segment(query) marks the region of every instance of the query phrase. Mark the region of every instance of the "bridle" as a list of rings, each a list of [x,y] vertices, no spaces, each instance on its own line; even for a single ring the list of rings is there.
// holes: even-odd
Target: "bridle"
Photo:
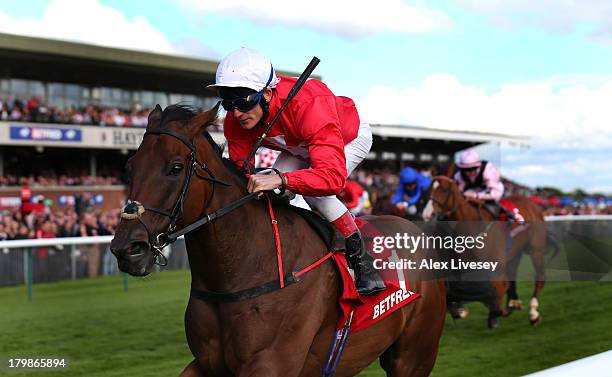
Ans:
[[[212,182],[212,190],[204,208],[207,208],[214,196],[216,183],[226,187],[231,185],[223,181],[217,179],[211,169],[204,163],[197,158],[197,150],[193,141],[188,140],[184,135],[165,129],[155,129],[146,131],[143,137],[154,135],[168,135],[182,142],[190,151],[187,174],[182,187],[178,198],[170,211],[166,211],[153,207],[149,207],[144,205],[139,202],[128,199],[127,203],[121,211],[121,218],[125,220],[132,220],[137,219],[143,226],[146,230],[150,247],[155,259],[155,264],[162,266],[167,265],[167,260],[162,251],[164,247],[173,242],[182,235],[194,229],[193,225],[199,223],[198,227],[218,217],[222,209],[212,214],[207,215],[176,233],[176,224],[180,220],[184,210],[184,206],[188,190],[192,179],[194,175],[200,179]],[[165,217],[169,218],[170,222],[166,230],[154,236],[141,216],[147,211],[152,212]],[[208,176],[200,174],[197,170],[198,167],[204,171]]]
[[[442,221],[450,216],[457,210],[457,206],[451,209],[447,209],[448,207],[448,203],[452,195],[452,191],[450,187],[445,189],[439,188],[432,189],[432,193],[430,196],[430,200],[434,203],[438,205],[444,212],[437,216],[437,220]],[[446,194],[444,201],[442,202],[436,200],[433,194],[433,190],[439,190]]]

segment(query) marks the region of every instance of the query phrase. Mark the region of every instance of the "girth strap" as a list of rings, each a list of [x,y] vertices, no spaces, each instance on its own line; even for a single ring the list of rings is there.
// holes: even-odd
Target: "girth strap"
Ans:
[[[261,285],[235,292],[227,293],[214,292],[210,291],[205,291],[194,288],[191,289],[191,295],[196,298],[206,301],[225,303],[230,302],[235,302],[254,298],[281,289],[279,280],[275,279]],[[295,273],[290,273],[285,275],[283,283],[285,288],[286,287],[300,281],[300,278],[296,277]]]
[[[280,280],[276,279],[252,288],[234,292],[223,293],[221,292],[213,292],[205,291],[194,288],[191,289],[191,295],[194,297],[205,301],[226,303],[227,302],[235,302],[253,298],[281,289]],[[330,251],[324,256],[303,269],[285,275],[283,281],[283,288],[301,281],[304,274],[319,266],[321,264],[332,257],[334,253]]]

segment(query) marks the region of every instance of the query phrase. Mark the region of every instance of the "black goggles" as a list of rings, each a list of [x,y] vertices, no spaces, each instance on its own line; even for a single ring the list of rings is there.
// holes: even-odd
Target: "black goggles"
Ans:
[[[245,97],[238,98],[232,99],[224,99],[220,102],[225,111],[232,112],[235,108],[241,112],[247,112],[254,108],[260,101],[264,91],[260,91],[249,95]]]
[[[271,66],[269,77],[263,89],[262,88],[259,92],[253,93],[245,97],[242,97],[230,99],[222,99],[221,104],[225,111],[232,112],[235,108],[241,112],[247,112],[254,108],[260,101],[266,88],[269,86],[272,80],[274,72],[272,64]]]

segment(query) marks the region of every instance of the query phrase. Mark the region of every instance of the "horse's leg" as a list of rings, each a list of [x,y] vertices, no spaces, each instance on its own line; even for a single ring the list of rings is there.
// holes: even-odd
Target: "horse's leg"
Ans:
[[[545,257],[547,237],[546,234],[546,224],[542,221],[534,223],[531,230],[531,236],[530,245],[531,251],[530,255],[534,267],[535,275],[535,286],[532,298],[529,303],[529,320],[532,325],[536,325],[539,324],[542,318],[539,310],[539,301],[540,295],[545,283]]]
[[[488,317],[487,322],[488,327],[492,329],[497,328],[499,324],[498,319],[499,316],[504,316],[506,312],[502,307],[502,301],[506,294],[509,284],[507,281],[501,280],[497,280],[492,282],[493,290],[490,295],[486,297],[484,303],[489,309],[489,313]]]
[[[545,282],[544,257],[544,250],[533,250],[531,254],[531,258],[534,266],[535,272],[535,286],[534,290],[533,295],[529,303],[529,320],[532,325],[536,325],[540,322],[542,317],[538,310],[539,308],[539,298]]]
[[[180,377],[205,377],[204,375],[200,370],[195,359],[190,364],[188,364],[179,376]]]
[[[509,281],[509,285],[507,293],[506,315],[510,315],[513,310],[522,310],[523,306],[521,301],[519,298],[517,290],[516,277],[518,268],[522,255],[522,251],[519,251],[517,255],[513,258],[508,265],[507,270],[507,274]]]
[[[429,376],[435,364],[441,334],[444,327],[446,302],[444,283],[436,281],[423,282],[416,290],[422,294],[422,298],[402,309],[409,312],[404,328],[398,339],[380,357],[380,365],[390,377],[404,377]]]
[[[523,310],[523,304],[518,295],[517,284],[515,280],[513,280],[508,283],[510,283],[507,295],[507,303],[506,307],[508,311],[507,314],[509,315],[515,310]]]

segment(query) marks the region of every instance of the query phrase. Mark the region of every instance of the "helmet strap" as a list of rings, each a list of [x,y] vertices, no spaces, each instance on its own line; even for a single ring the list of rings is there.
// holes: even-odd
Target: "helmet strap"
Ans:
[[[269,102],[266,101],[263,95],[262,95],[260,99],[259,104],[261,106],[262,110],[262,116],[258,123],[257,122],[257,126],[264,126],[266,125],[266,121],[269,115],[269,106],[270,108]]]

